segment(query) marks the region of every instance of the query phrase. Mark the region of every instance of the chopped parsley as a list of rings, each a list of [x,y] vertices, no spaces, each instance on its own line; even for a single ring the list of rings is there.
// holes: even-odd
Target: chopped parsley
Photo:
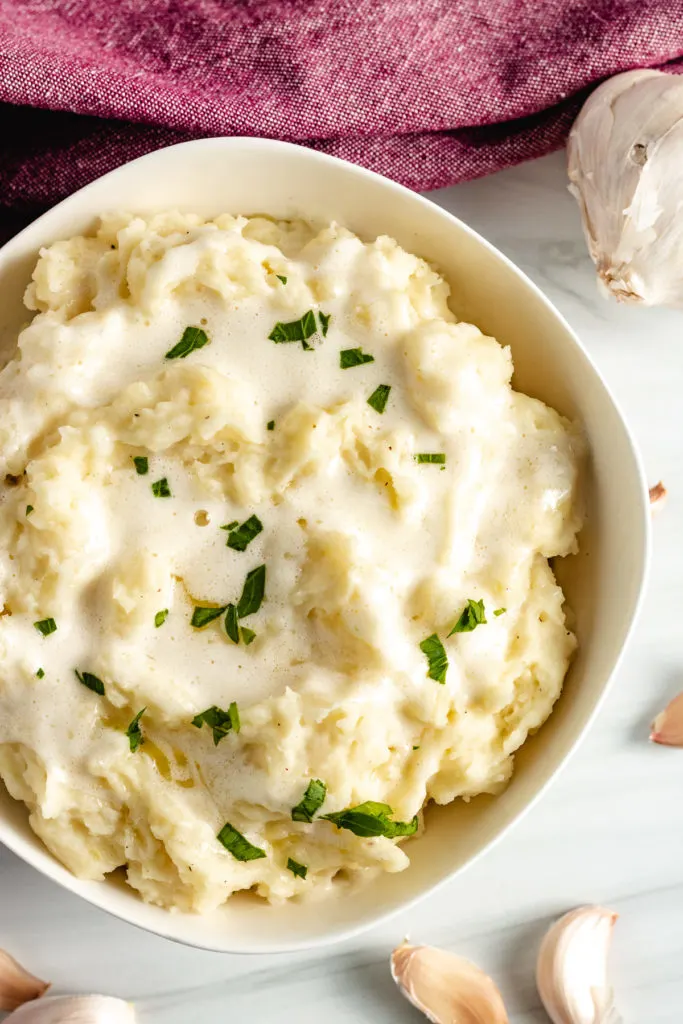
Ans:
[[[163,498],[171,496],[170,488],[166,477],[164,477],[159,480],[154,482],[151,486],[154,496]]]
[[[374,356],[364,353],[361,348],[354,348],[340,351],[340,369],[350,368],[368,363],[374,362]]]
[[[244,862],[267,857],[265,851],[249,842],[244,836],[229,823],[226,823],[217,835],[217,839],[233,856],[236,860]]]
[[[30,504],[26,506],[26,510],[25,513],[27,517],[34,511],[34,506]]]
[[[226,633],[233,643],[239,644],[240,640],[239,627],[239,620],[236,606],[230,602],[227,607],[225,622]]]
[[[277,274],[276,275],[277,279],[284,285],[288,284],[287,283],[287,277],[283,275]]]
[[[226,611],[228,605],[219,607],[195,606],[193,612],[191,621],[191,625],[197,629],[201,629],[222,615]]]
[[[257,612],[260,608],[264,598],[266,574],[266,566],[263,564],[250,571],[246,577],[241,596],[237,605],[237,615],[241,619]]]
[[[318,315],[320,321],[321,329],[323,337],[327,336],[329,326],[331,319],[331,314],[326,314],[319,310]]]
[[[320,780],[312,779],[309,783],[301,801],[292,809],[291,814],[292,819],[296,821],[308,822],[312,822],[314,814],[319,810],[325,800],[327,791],[326,784]]]
[[[128,738],[131,752],[137,751],[144,741],[140,726],[140,720],[146,709],[144,706],[135,716],[125,731]]]
[[[36,677],[39,679],[43,679],[45,675],[44,669],[42,667],[38,669],[36,673]]]
[[[499,616],[505,613],[507,609],[503,607],[499,608],[494,611],[494,616],[498,617]]]
[[[317,324],[313,310],[308,310],[300,319],[289,322],[277,322],[268,336],[269,340],[279,343],[301,342],[304,349],[311,349],[307,339],[317,332]]]
[[[214,745],[217,746],[220,741],[231,732],[239,733],[241,725],[237,703],[232,702],[226,712],[215,705],[198,714],[192,720],[192,726],[201,729],[204,723],[212,730]]]
[[[203,329],[193,326],[187,326],[179,342],[168,351],[165,356],[166,359],[185,358],[194,351],[202,348],[209,343],[209,337]]]
[[[103,682],[96,676],[87,672],[80,673],[76,668],[75,671],[76,676],[81,684],[101,696],[104,696],[105,690]]]
[[[251,542],[263,529],[262,523],[256,515],[252,515],[245,522],[238,526],[231,525],[227,527],[221,527],[228,530],[229,534],[227,541],[227,546],[234,550],[243,552]]]
[[[436,464],[445,465],[446,461],[446,457],[445,453],[418,453],[413,457],[418,464]]]
[[[414,835],[417,830],[418,824],[417,815],[409,822],[394,821],[390,820],[393,810],[389,805],[372,801],[367,801],[359,805],[338,812],[321,816],[326,820],[333,822],[339,829],[346,829],[351,831],[359,837],[372,837],[383,836],[389,838]]]
[[[57,630],[57,626],[54,618],[50,617],[36,622],[34,622],[34,626],[39,633],[44,637],[49,636]]]
[[[165,609],[160,611],[155,614],[154,622],[155,628],[158,628],[164,624],[166,620],[169,613],[169,609]]]
[[[224,526],[221,527],[221,529],[229,530],[233,530],[235,528],[239,525],[239,521],[237,520],[233,520],[228,524]]]
[[[413,751],[416,751],[420,749],[420,745],[413,745],[412,748]]]
[[[254,631],[240,626],[240,619],[256,613],[260,608],[264,598],[266,574],[266,565],[260,565],[247,574],[238,604],[229,603],[224,606],[194,606],[191,624],[194,628],[202,629],[225,613],[225,627],[228,637],[237,645],[241,639],[247,647],[256,637]]]
[[[367,403],[380,414],[384,413],[391,389],[391,386],[384,384],[380,384],[370,396],[367,400]]]
[[[287,861],[287,869],[291,871],[296,876],[305,879],[307,875],[307,866],[301,864],[290,857]]]
[[[146,475],[149,470],[149,462],[148,457],[136,456],[138,457],[133,457],[133,460],[137,474],[140,475]]]
[[[448,666],[448,660],[446,652],[441,641],[435,632],[420,643],[420,648],[427,658],[428,662],[428,677],[444,685]]]
[[[476,601],[468,598],[467,604],[456,623],[448,634],[449,637],[456,633],[471,632],[480,624],[486,624],[484,604],[483,600]]]
[[[274,420],[270,420],[267,424],[267,430],[269,431],[273,431],[275,427],[275,422]]]

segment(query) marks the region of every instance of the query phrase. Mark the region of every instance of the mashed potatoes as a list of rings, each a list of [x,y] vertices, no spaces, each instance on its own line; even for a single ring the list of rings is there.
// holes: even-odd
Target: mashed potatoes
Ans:
[[[434,269],[384,236],[367,245],[344,229],[223,216],[212,222],[176,213],[151,217],[107,216],[94,235],[56,243],[41,253],[25,302],[37,314],[19,337],[18,353],[0,375],[0,457],[4,482],[0,512],[0,773],[11,795],[29,805],[31,826],[53,853],[77,875],[98,880],[123,864],[129,881],[148,902],[206,912],[245,888],[273,901],[328,890],[345,879],[408,867],[406,837],[420,828],[423,805],[500,791],[511,775],[514,751],[549,717],[575,644],[548,559],[575,551],[580,520],[575,495],[579,437],[569,423],[542,403],[511,390],[511,352],[450,312],[447,285]]]

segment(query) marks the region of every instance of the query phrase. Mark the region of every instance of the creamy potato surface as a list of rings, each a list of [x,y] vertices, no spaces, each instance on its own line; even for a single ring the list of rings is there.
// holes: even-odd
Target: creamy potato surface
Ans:
[[[400,871],[410,863],[406,837],[421,829],[424,804],[501,791],[512,773],[514,751],[546,720],[559,694],[575,642],[548,559],[573,552],[581,519],[575,491],[581,444],[577,429],[546,405],[511,389],[511,352],[450,311],[448,286],[435,270],[385,236],[367,244],[337,224],[315,230],[304,223],[172,213],[148,217],[107,215],[93,235],[58,242],[41,252],[25,302],[36,315],[20,335],[16,355],[0,374],[0,700],[0,774],[12,796],[28,805],[32,827],[55,856],[79,876],[98,880],[124,864],[129,882],[146,900],[171,908],[209,912],[238,890],[251,889],[270,901],[327,892],[380,871]]]

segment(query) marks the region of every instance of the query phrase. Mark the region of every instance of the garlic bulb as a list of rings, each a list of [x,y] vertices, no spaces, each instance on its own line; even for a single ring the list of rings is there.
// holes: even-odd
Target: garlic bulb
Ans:
[[[12,1011],[26,1002],[43,996],[50,985],[32,975],[27,971],[5,951],[0,950],[0,1011]]]
[[[585,906],[566,914],[549,929],[542,943],[537,960],[537,986],[541,1000],[553,1024],[619,1024],[620,1019],[614,1007],[612,993],[607,981],[607,957],[611,941],[613,927],[618,915],[600,906]]]
[[[568,142],[568,165],[570,189],[579,202],[586,239],[602,286],[620,301],[656,305],[683,305],[683,77],[652,70],[637,70],[618,75],[606,81],[589,96],[571,130]]]
[[[5,1024],[135,1024],[135,1013],[132,1005],[118,998],[98,995],[81,996],[50,997],[24,1004],[7,1018]]]
[[[467,960],[449,952],[433,947],[402,944],[391,955],[391,975],[404,996],[434,1024],[508,1024],[508,1018],[500,993],[494,983],[483,971]]]
[[[672,699],[665,709],[654,720],[650,735],[650,740],[659,744],[682,747],[683,743],[683,692]]]

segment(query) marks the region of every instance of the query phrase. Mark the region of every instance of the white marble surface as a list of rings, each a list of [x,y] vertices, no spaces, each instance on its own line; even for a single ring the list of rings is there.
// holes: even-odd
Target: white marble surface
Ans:
[[[232,1018],[302,1024],[366,1021],[400,1024],[423,1019],[397,995],[387,969],[387,953],[407,933],[416,941],[442,945],[473,958],[493,973],[505,994],[512,1024],[546,1021],[534,989],[533,966],[538,940],[551,917],[582,902],[602,902],[620,912],[613,953],[613,974],[626,1024],[679,1024],[683,1017],[683,752],[648,744],[648,725],[654,713],[683,685],[683,336],[683,315],[674,311],[622,309],[598,296],[573,201],[566,192],[563,158],[557,155],[482,180],[435,193],[433,198],[463,218],[505,252],[541,286],[577,330],[615,392],[641,445],[651,484],[662,478],[669,490],[669,501],[655,519],[654,562],[644,613],[613,690],[587,740],[539,805],[489,854],[458,879],[410,911],[352,941],[320,952],[266,957],[236,957],[191,950],[138,931],[67,894],[0,848],[0,943],[62,990],[107,992],[135,999],[142,1024],[190,1024]]]

